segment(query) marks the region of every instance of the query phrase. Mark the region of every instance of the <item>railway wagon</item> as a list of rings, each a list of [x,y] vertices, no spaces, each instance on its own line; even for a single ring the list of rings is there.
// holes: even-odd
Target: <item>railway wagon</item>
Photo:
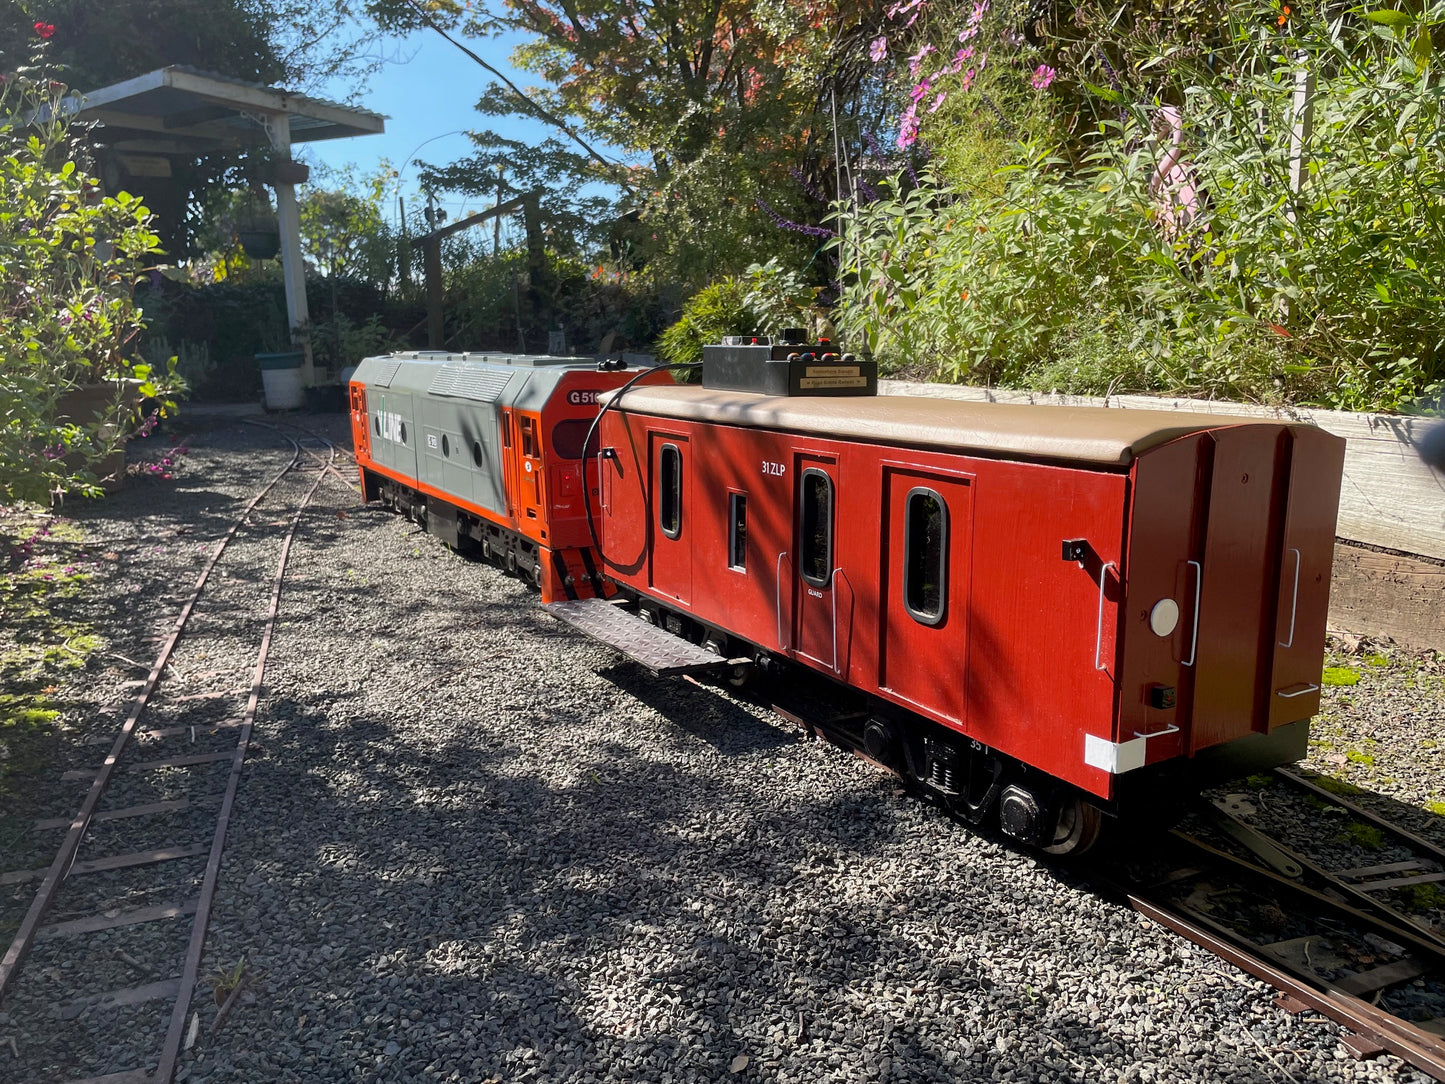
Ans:
[[[606,571],[652,629],[620,628],[630,618],[578,604],[548,609],[662,672],[747,658],[775,667],[800,666],[859,692],[867,704],[855,745],[974,821],[995,813],[1007,835],[1057,853],[1085,850],[1107,815],[1152,816],[1158,802],[1208,781],[1301,758],[1317,706],[1344,441],[1309,425],[1171,412],[1001,405],[900,397],[762,394],[706,378],[703,386],[638,387],[605,409],[600,419],[600,530]],[[658,635],[694,642],[691,650],[652,643]],[[724,354],[731,374],[740,371],[735,348]],[[764,364],[785,356],[774,346]]]
[[[583,494],[584,485],[596,485],[596,465],[583,463],[582,449],[601,394],[628,379],[620,361],[598,363],[591,358],[423,351],[365,358],[356,369],[349,391],[354,444],[365,501],[378,501],[411,517],[455,549],[475,551],[538,584],[544,601],[593,597],[607,588],[592,552]]]

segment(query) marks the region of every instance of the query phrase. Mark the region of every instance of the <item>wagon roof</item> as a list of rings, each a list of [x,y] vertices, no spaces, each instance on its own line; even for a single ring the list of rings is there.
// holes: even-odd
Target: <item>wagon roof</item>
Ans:
[[[624,412],[749,427],[793,431],[855,440],[968,450],[988,454],[1126,466],[1144,452],[1176,438],[1201,431],[1243,425],[1286,425],[1280,421],[1259,421],[1230,416],[1146,410],[988,403],[901,396],[857,397],[780,397],[680,385],[671,387],[638,387],[628,392],[620,407]]]

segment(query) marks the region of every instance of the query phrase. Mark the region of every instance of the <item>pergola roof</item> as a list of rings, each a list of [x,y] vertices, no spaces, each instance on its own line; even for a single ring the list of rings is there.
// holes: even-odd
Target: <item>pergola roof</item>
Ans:
[[[268,142],[267,126],[283,115],[288,120],[291,143],[381,133],[386,119],[380,114],[183,66],[171,66],[67,99],[66,106],[78,120],[99,122],[105,126],[99,138],[122,153],[162,155],[196,155]]]

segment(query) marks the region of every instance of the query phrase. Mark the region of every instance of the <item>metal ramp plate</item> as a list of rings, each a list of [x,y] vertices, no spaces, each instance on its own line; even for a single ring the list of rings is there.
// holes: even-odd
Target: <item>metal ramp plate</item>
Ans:
[[[692,673],[724,667],[730,661],[709,650],[686,641],[627,612],[619,606],[600,598],[544,603],[543,609],[594,639],[612,647],[657,675]]]

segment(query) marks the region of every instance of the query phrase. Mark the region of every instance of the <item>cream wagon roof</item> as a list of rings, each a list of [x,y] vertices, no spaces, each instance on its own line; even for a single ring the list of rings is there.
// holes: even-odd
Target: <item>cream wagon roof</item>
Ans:
[[[783,397],[707,389],[693,385],[641,386],[628,391],[618,409],[630,413],[741,426],[802,432],[835,438],[965,450],[991,455],[1085,462],[1116,467],[1128,466],[1139,454],[1176,438],[1205,430],[1244,425],[1286,425],[1298,423],[1193,413],[985,403],[899,396],[859,397]]]

